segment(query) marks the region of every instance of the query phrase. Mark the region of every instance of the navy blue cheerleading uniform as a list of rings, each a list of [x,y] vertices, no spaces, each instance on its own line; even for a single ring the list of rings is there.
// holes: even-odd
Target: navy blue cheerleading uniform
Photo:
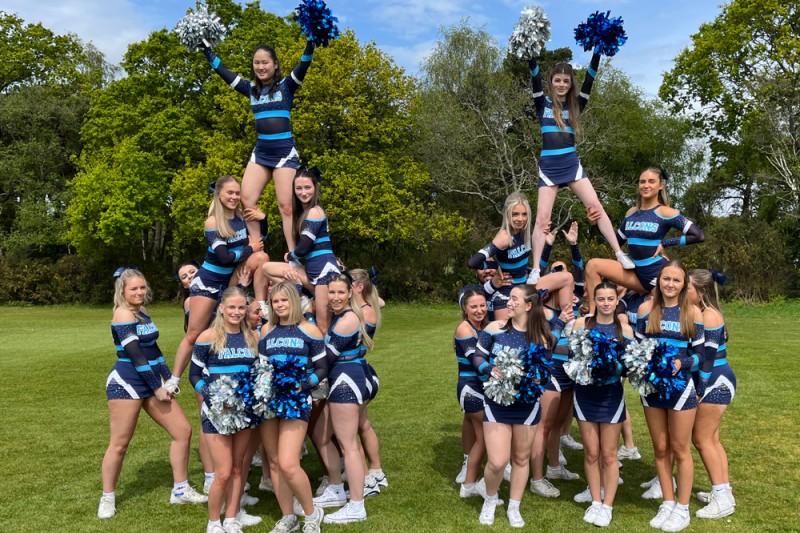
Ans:
[[[203,51],[212,67],[226,83],[249,100],[255,119],[255,125],[258,138],[249,161],[271,168],[289,168],[296,169],[300,167],[298,154],[293,137],[291,125],[291,110],[293,106],[295,92],[302,84],[313,57],[314,45],[308,41],[300,62],[289,75],[279,82],[271,94],[265,86],[257,97],[254,93],[255,87],[251,81],[245,80],[225,67],[210,48],[204,48]]]
[[[554,117],[552,101],[544,95],[540,69],[533,58],[529,63],[536,116],[541,126],[542,138],[542,150],[539,161],[539,176],[538,187],[551,186],[562,187],[586,177],[586,174],[579,160],[575,146],[575,131],[570,125],[569,109],[561,109],[565,128],[559,128]],[[600,54],[593,54],[587,73],[577,99],[581,113],[587,104],[600,61]]]
[[[309,392],[328,376],[328,363],[326,357],[324,338],[313,336],[306,332],[300,324],[285,325],[277,324],[263,335],[259,342],[259,356],[262,361],[268,361],[274,365],[285,361],[291,357],[296,357],[302,366],[302,372],[307,376],[306,381],[298,384],[306,394],[307,402],[309,406],[313,403]],[[300,419],[305,422],[309,422],[310,414],[310,409],[301,413]]]
[[[469,259],[468,266],[473,269],[486,269],[488,260],[493,257],[504,273],[510,274],[513,285],[500,287],[492,295],[493,311],[505,309],[507,306],[512,286],[523,284],[527,281],[528,271],[528,263],[531,252],[531,248],[525,244],[524,237],[521,232],[511,236],[511,243],[506,249],[499,249],[492,241],[480,250]]]
[[[616,310],[616,314],[625,314],[632,329],[636,332],[636,327],[638,319],[638,310],[640,306],[647,298],[647,294],[641,294],[633,290],[629,290],[620,299]]]
[[[548,320],[550,328],[557,340],[555,347],[553,349],[551,358],[553,365],[551,368],[551,377],[546,387],[548,391],[562,392],[573,390],[575,386],[574,381],[569,377],[564,369],[564,365],[569,361],[570,356],[568,336],[562,334],[563,325],[559,318],[560,310],[545,308],[553,314]],[[560,328],[558,324],[562,324]]]
[[[115,345],[118,359],[109,374],[106,383],[107,400],[128,399],[141,399],[153,396],[155,391],[162,386],[162,380],[167,380],[172,376],[157,342],[159,335],[158,329],[147,314],[139,311],[140,318],[136,321],[111,324],[112,337]]]
[[[657,276],[660,269],[667,260],[661,255],[653,257],[659,245],[665,248],[672,246],[682,246],[704,241],[704,234],[698,227],[679,213],[669,217],[663,217],[657,213],[659,205],[651,209],[643,210],[637,210],[625,217],[622,224],[617,233],[620,246],[627,240],[629,254],[636,267],[634,272],[645,291],[650,292],[655,286]],[[664,238],[672,227],[684,233],[683,237]]]
[[[466,337],[454,337],[453,344],[458,368],[457,397],[462,411],[467,413],[484,412],[484,404],[483,383],[488,380],[488,376],[478,374],[471,360],[475,353],[479,331],[467,321],[474,334]]]
[[[253,252],[252,247],[248,244],[249,240],[245,221],[236,214],[230,222],[235,235],[225,238],[220,236],[216,229],[205,230],[205,236],[208,243],[208,248],[204,261],[190,284],[189,296],[201,296],[217,300],[221,294],[228,286],[231,277],[238,262],[250,256]]]
[[[380,382],[377,373],[372,365],[365,359],[366,371],[366,385],[368,393],[368,401],[374,400],[378,393],[380,385]],[[377,324],[372,323],[365,321],[365,328],[368,336],[373,340],[377,329]],[[366,358],[366,346],[362,345],[362,355]],[[371,306],[366,303],[360,307]]]
[[[240,373],[246,373],[249,379],[250,370],[257,356],[247,344],[243,332],[227,333],[225,349],[220,353],[212,350],[212,343],[196,343],[193,349],[190,370],[190,381],[196,391],[203,396],[204,402],[201,408],[202,431],[206,434],[219,434],[218,430],[211,421],[208,415],[208,407],[210,403],[210,384],[224,376],[233,376]]]
[[[700,363],[699,370],[696,376],[698,394],[701,403],[710,404],[729,405],[735,395],[736,385],[736,378],[728,362],[726,349],[727,337],[727,330],[724,323],[718,327],[705,329],[705,342],[704,353]]]
[[[642,397],[642,402],[645,407],[653,407],[671,409],[679,411],[697,408],[696,390],[690,374],[699,368],[700,354],[704,348],[704,326],[702,322],[695,322],[695,336],[690,340],[680,333],[680,307],[676,305],[672,307],[664,307],[661,322],[661,334],[646,334],[649,314],[639,315],[637,320],[636,335],[637,339],[653,338],[659,343],[664,343],[674,346],[678,351],[677,359],[681,359],[681,367],[678,373],[688,385],[680,396],[671,398],[667,400],[662,399],[655,393]]]
[[[322,219],[314,219],[306,218],[303,223],[300,239],[295,248],[289,254],[291,259],[304,262],[304,268],[310,283],[315,286],[328,284],[329,280],[341,273],[341,268],[332,249],[327,216],[323,215]]]
[[[575,385],[575,393],[573,405],[574,416],[582,421],[600,423],[620,423],[626,420],[626,412],[623,386],[620,378],[623,371],[623,365],[620,359],[619,366],[619,372],[616,376],[609,378],[604,384]],[[617,332],[614,324],[601,324],[597,323],[593,329],[608,337],[617,338]],[[619,345],[620,351],[620,357],[624,352],[625,346],[634,340],[625,336]]]
[[[584,269],[585,265],[578,244],[570,244],[571,256],[571,260],[573,268],[572,272],[574,285],[573,294],[579,299],[583,298],[585,290],[585,276]],[[550,255],[552,251],[552,245],[545,243],[540,260],[539,268],[541,272],[545,272],[548,268]],[[578,314],[576,309],[576,316]]]
[[[366,361],[364,357],[362,337],[360,328],[348,335],[339,334],[336,330],[336,325],[341,318],[349,313],[353,313],[352,309],[348,309],[341,314],[334,316],[327,332],[325,341],[329,362],[332,366],[329,374],[330,390],[328,401],[332,403],[352,403],[361,404],[370,398],[367,386],[368,373]]]

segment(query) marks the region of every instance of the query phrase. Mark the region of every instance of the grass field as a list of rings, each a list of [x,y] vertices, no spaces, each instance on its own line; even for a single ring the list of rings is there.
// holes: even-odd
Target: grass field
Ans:
[[[111,308],[65,307],[0,307],[0,469],[3,489],[0,493],[0,532],[119,532],[136,531],[163,532],[204,531],[208,513],[204,506],[180,507],[168,505],[171,476],[167,458],[168,436],[143,414],[127,456],[117,491],[117,517],[103,522],[95,518],[100,491],[100,463],[107,444],[108,428],[104,383],[115,358],[109,330]],[[509,531],[508,522],[500,510],[494,528],[481,528],[478,523],[480,499],[460,500],[454,478],[461,465],[460,432],[461,415],[455,396],[456,366],[450,343],[458,315],[456,306],[389,305],[371,359],[381,378],[381,392],[369,410],[382,444],[382,459],[391,485],[380,496],[367,500],[368,521],[359,524],[323,527],[328,531]],[[687,531],[800,531],[800,413],[800,364],[800,303],[787,303],[769,307],[747,308],[732,305],[725,310],[731,333],[729,356],[740,386],[723,424],[722,437],[728,451],[731,478],[737,501],[737,513],[719,521],[695,519]],[[629,388],[626,392],[642,461],[625,461],[611,530],[646,531],[659,503],[640,499],[639,483],[653,476],[652,453],[640,405]],[[583,475],[580,481],[554,483],[563,491],[559,500],[545,500],[527,492],[520,509],[529,529],[570,532],[594,529],[581,521],[585,505],[573,503],[572,496],[586,487],[580,452],[566,451],[570,469]],[[182,315],[177,306],[159,305],[149,310],[161,331],[160,345],[170,361],[182,334]],[[273,497],[251,490],[263,499],[249,512],[263,516],[265,522],[249,531],[268,531],[280,515]],[[195,429],[199,431],[194,399],[187,392],[178,397]],[[698,457],[695,464],[695,490],[706,490],[710,484]],[[202,485],[202,470],[195,451],[190,464],[190,482]],[[312,480],[320,475],[316,461],[303,460]],[[501,497],[507,498],[507,483],[502,484]],[[693,499],[692,514],[701,506]],[[255,469],[249,481],[258,484]]]

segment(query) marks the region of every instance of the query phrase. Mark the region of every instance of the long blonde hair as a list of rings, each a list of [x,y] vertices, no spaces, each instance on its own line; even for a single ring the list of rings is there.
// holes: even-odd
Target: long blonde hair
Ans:
[[[113,311],[121,307],[127,309],[132,312],[137,319],[144,319],[143,315],[136,309],[128,303],[124,296],[124,291],[125,287],[129,281],[135,278],[140,278],[145,281],[146,291],[145,298],[142,305],[145,306],[152,300],[152,293],[150,287],[142,273],[136,269],[127,269],[116,279],[114,287],[114,296],[113,300],[114,304]]]
[[[689,298],[688,291],[689,278],[687,270],[681,262],[677,260],[669,260],[660,268],[653,294],[653,301],[651,310],[648,319],[646,331],[647,334],[658,334],[662,333],[661,324],[665,302],[663,295],[660,288],[660,280],[665,269],[669,267],[676,267],[682,270],[684,277],[684,285],[678,297],[678,304],[680,308],[680,332],[682,336],[688,339],[692,339],[695,334],[695,327],[691,309],[694,307]]]
[[[377,287],[373,284],[367,272],[363,269],[353,269],[349,271],[353,279],[353,283],[359,283],[363,285],[363,289],[361,294],[366,304],[373,308],[376,316],[376,321],[375,325],[377,330],[381,322],[381,310],[379,300],[379,295]]]
[[[229,182],[234,181],[238,184],[238,180],[232,175],[223,175],[215,181],[213,198],[208,211],[208,217],[214,216],[216,223],[216,230],[219,236],[225,238],[233,237],[236,233],[233,228],[228,218],[226,209],[219,199],[219,194],[223,187]],[[241,216],[241,211],[238,205],[235,211],[235,215]]]
[[[225,318],[222,310],[226,301],[232,298],[239,297],[244,298],[247,303],[245,292],[238,287],[229,287],[223,292],[217,313],[211,327],[214,331],[214,337],[211,343],[211,350],[219,354],[224,350],[227,345],[227,333],[225,329]],[[250,328],[245,314],[239,325],[240,331],[244,336],[247,346],[254,354],[258,354],[258,340]]]
[[[273,286],[269,294],[268,302],[269,308],[269,329],[271,329],[280,323],[280,319],[273,308],[272,299],[274,295],[279,294],[286,296],[290,305],[290,311],[288,319],[289,324],[299,324],[304,318],[299,294],[297,288],[293,282],[285,281],[281,281]]]
[[[352,278],[346,273],[338,274],[329,280],[328,285],[334,282],[341,282],[345,283],[350,294],[349,304],[352,310],[359,319],[362,342],[367,349],[370,350],[374,347],[374,341],[368,334],[366,328],[366,324],[363,313],[356,299],[355,293],[352,287]]]
[[[513,241],[513,232],[511,226],[512,211],[516,205],[521,204],[525,207],[528,217],[526,224],[522,231],[525,245],[529,248],[531,247],[531,210],[529,202],[526,196],[520,192],[515,192],[507,197],[504,204],[503,215],[503,220],[501,229],[507,231],[509,238],[509,247]]]
[[[566,102],[569,115],[569,122],[574,132],[576,138],[580,135],[581,131],[580,107],[578,101],[578,94],[577,82],[574,70],[570,64],[566,63],[559,63],[554,66],[551,71],[549,77],[549,88],[552,105],[553,117],[558,127],[563,130],[566,129],[566,123],[562,115],[562,103],[558,100],[552,87],[552,80],[556,74],[566,74],[570,76],[571,85],[565,97]]]

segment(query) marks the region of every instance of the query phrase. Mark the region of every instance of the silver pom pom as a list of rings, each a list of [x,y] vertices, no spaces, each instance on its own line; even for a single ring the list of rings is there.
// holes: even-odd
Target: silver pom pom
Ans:
[[[484,392],[486,396],[499,405],[507,406],[515,403],[517,391],[516,387],[519,383],[524,373],[523,366],[520,355],[517,350],[503,350],[495,357],[494,364],[502,373],[502,377],[498,378],[492,373],[488,381],[484,383]]]
[[[197,10],[193,11],[190,9],[186,16],[176,25],[175,31],[178,35],[179,41],[191,51],[198,51],[205,47],[213,47],[223,39],[226,33],[226,28],[215,14],[210,12],[205,4],[198,3]]]
[[[509,39],[509,53],[521,59],[531,59],[538,56],[541,52],[546,42],[550,40],[550,22],[548,17],[544,10],[541,6],[530,6],[523,9],[520,18],[513,31]]]
[[[640,341],[632,341],[626,348],[623,358],[623,362],[628,370],[628,379],[632,386],[641,396],[647,396],[658,391],[648,379],[645,370],[649,360],[656,346],[656,340],[651,338],[647,338]]]
[[[208,415],[211,422],[221,435],[229,435],[248,428],[250,423],[250,418],[247,414],[244,402],[236,393],[237,382],[229,376],[222,376],[211,383],[209,387],[210,405],[208,411]]]
[[[265,362],[259,361],[251,368],[251,374],[253,377],[253,396],[254,398],[252,410],[255,415],[265,419],[273,418],[276,415],[268,408],[267,404],[273,395],[272,389],[273,367],[268,361]]]
[[[593,380],[591,373],[591,364],[593,356],[593,346],[587,330],[583,328],[572,330],[569,339],[570,350],[573,355],[569,362],[564,365],[564,369],[568,376],[579,385],[588,385],[592,384]]]

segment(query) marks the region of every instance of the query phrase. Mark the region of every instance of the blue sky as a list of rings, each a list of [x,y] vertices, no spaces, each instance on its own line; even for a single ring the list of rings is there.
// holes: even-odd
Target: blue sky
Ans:
[[[716,0],[675,0],[664,2],[652,0],[545,0],[537,2],[513,0],[328,0],[329,5],[340,21],[340,27],[351,27],[361,41],[374,41],[411,74],[417,74],[421,62],[437,41],[440,27],[454,25],[467,16],[473,25],[484,27],[504,47],[523,6],[535,3],[543,6],[550,16],[553,37],[547,48],[571,46],[577,62],[586,64],[590,56],[576,47],[572,35],[573,28],[595,10],[611,10],[612,16],[623,16],[629,40],[614,59],[614,64],[628,74],[650,97],[656,94],[664,71],[670,68],[674,57],[691,42],[690,37],[702,23],[712,21],[721,10]],[[150,31],[173,26],[196,1],[189,0],[1,0],[0,10],[17,14],[28,22],[40,22],[58,33],[73,32],[84,40],[93,42],[111,62],[118,63],[128,44],[144,39]],[[300,1],[261,0],[263,9],[282,15],[289,13]]]

